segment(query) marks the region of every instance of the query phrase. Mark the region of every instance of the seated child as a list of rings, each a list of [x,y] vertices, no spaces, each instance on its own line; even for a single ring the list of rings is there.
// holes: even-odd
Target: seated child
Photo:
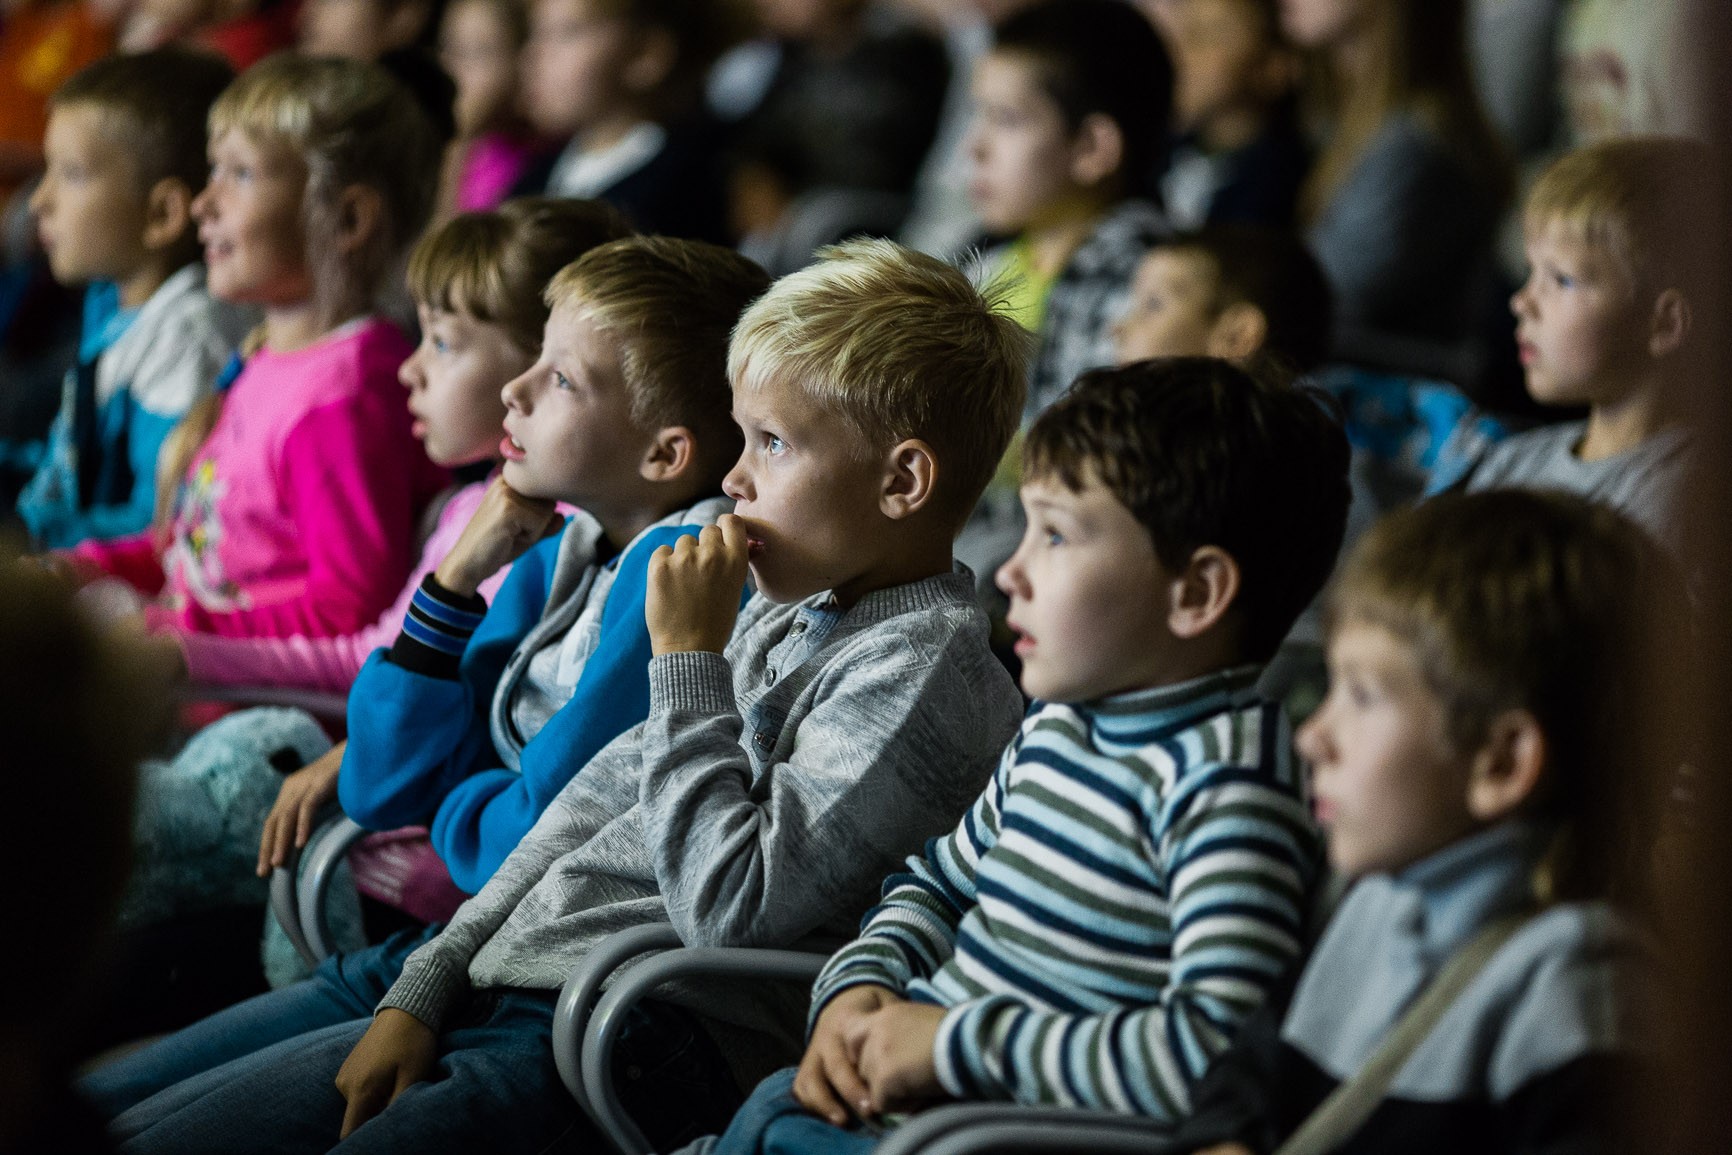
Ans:
[[[46,137],[47,172],[29,201],[55,278],[65,284],[88,284],[78,363],[69,371],[45,459],[18,499],[16,509],[38,548],[65,548],[83,541],[133,535],[147,528],[156,505],[157,453],[169,431],[210,388],[251,322],[244,312],[213,302],[207,291],[190,204],[206,178],[204,126],[211,104],[234,77],[225,64],[205,54],[166,49],[140,55],[108,57],[77,73],[54,93]]]
[[[778,945],[852,925],[884,872],[963,813],[1018,723],[1022,700],[991,654],[969,575],[952,567],[949,544],[1008,441],[1022,407],[1024,338],[950,267],[885,242],[864,241],[834,248],[820,264],[777,283],[738,323],[728,366],[745,450],[723,485],[740,512],[656,555],[647,577],[650,699],[647,719],[612,741],[564,786],[530,833],[444,931],[406,959],[402,941],[329,961],[309,983],[242,1005],[111,1065],[85,1084],[136,1150],[329,1150],[401,1150],[429,1146],[538,1151],[559,1134],[599,1143],[559,1085],[549,1046],[556,991],[589,948],[616,929],[668,920],[688,944]],[[705,1028],[671,1007],[647,1009],[625,1046],[635,1062],[666,1064],[676,1042],[704,1069],[655,1110],[670,1139],[685,1130],[720,1059],[702,1060],[710,1028],[779,1032],[781,1020],[750,999],[731,996],[705,1003]],[[549,338],[534,387],[578,415],[621,404],[596,362],[601,335],[580,312],[566,344]],[[563,453],[514,413],[507,425],[524,447],[514,479],[542,478]],[[532,540],[548,507],[530,503],[521,524]],[[759,592],[738,611],[748,571]],[[438,632],[423,630],[423,649],[440,650]]]
[[[408,281],[419,303],[423,341],[400,370],[418,435],[432,460],[444,467],[486,467],[498,463],[505,407],[499,390],[535,362],[548,309],[542,291],[559,269],[591,248],[627,233],[616,213],[593,202],[535,200],[510,203],[496,213],[461,216],[423,238],[410,259]],[[265,891],[251,868],[260,855],[261,823],[270,842],[272,804],[307,823],[335,794],[339,752],[284,777],[272,756],[286,747],[295,752],[294,766],[329,746],[317,721],[302,712],[273,709],[240,712],[208,727],[172,760],[147,762],[140,770],[143,795],[133,881],[122,915],[127,926],[152,923],[205,907],[262,903]],[[187,633],[176,638],[188,673],[196,684],[274,686],[346,692],[369,654],[395,639],[420,581],[446,557],[483,499],[486,483],[478,478],[446,499],[415,574],[387,616],[359,631],[330,637],[232,637]],[[411,894],[410,909],[428,919],[448,912],[459,901],[438,858],[424,852],[424,840],[381,857],[366,893]],[[479,588],[490,597],[505,577],[503,569]]]
[[[171,441],[165,468],[183,481],[161,531],[80,546],[73,561],[86,569],[119,576],[149,598],[144,617],[153,629],[244,636],[326,636],[354,632],[389,605],[411,566],[415,516],[446,480],[413,439],[395,374],[412,349],[400,330],[371,311],[383,279],[428,217],[440,159],[434,132],[408,92],[375,65],[283,55],[252,67],[211,107],[209,182],[193,203],[213,296],[263,308],[262,340],[224,391],[195,409]]]
[[[541,359],[505,387],[504,468],[457,542],[414,596],[393,646],[370,658],[352,690],[350,740],[336,788],[346,814],[374,830],[430,822],[434,847],[461,891],[477,893],[570,779],[610,740],[643,718],[651,705],[650,645],[643,605],[650,559],[661,546],[695,535],[732,507],[719,484],[740,453],[740,435],[728,416],[727,337],[745,309],[769,284],[761,270],[729,249],[670,238],[630,238],[598,247],[559,273],[546,290],[551,310]],[[522,553],[491,607],[477,595],[479,585]],[[582,510],[544,542],[557,501]]]
[[[535,155],[537,144],[518,114],[519,63],[528,34],[526,6],[519,0],[458,0],[446,6],[440,28],[440,62],[456,84],[455,118],[458,137],[448,155],[443,203],[447,211],[467,212],[491,209],[505,199]]]
[[[1357,878],[1296,983],[1257,1013],[1196,1089],[1194,1114],[1172,1149],[1243,1155],[1277,1150],[1334,1090],[1357,1079],[1421,994],[1472,947],[1482,964],[1386,1082],[1369,1086],[1366,1113],[1339,1125],[1315,1151],[1498,1152],[1629,1150],[1605,1128],[1606,1107],[1654,1045],[1652,1016],[1636,1008],[1650,966],[1633,925],[1652,858],[1654,805],[1683,752],[1661,729],[1638,722],[1654,716],[1642,698],[1644,657],[1677,640],[1652,611],[1684,603],[1683,585],[1660,551],[1621,514],[1570,495],[1502,492],[1445,496],[1390,516],[1359,542],[1332,593],[1329,698],[1299,733],[1299,749],[1313,765],[1315,804],[1335,870]]]
[[[376,62],[390,52],[408,47],[422,40],[437,7],[429,0],[303,0],[297,15],[297,49],[305,55],[341,57],[359,61]]]
[[[689,122],[697,85],[710,54],[707,7],[687,0],[529,0],[530,30],[523,57],[523,102],[531,127],[546,137],[565,142],[562,150],[527,168],[512,190],[514,195],[537,194],[602,199],[614,205],[642,232],[721,242],[726,239],[719,155],[715,134]]]
[[[1175,119],[1180,132],[1161,180],[1164,207],[1177,227],[1186,228],[1233,222],[1284,228],[1292,226],[1299,189],[1309,167],[1308,149],[1298,123],[1296,92],[1300,75],[1300,56],[1283,38],[1277,0],[1184,0],[1174,13],[1168,39],[1175,65]]]
[[[995,29],[993,49],[977,63],[973,80],[974,114],[969,134],[971,200],[988,231],[1011,239],[976,257],[969,272],[980,282],[1005,282],[1013,316],[1039,337],[1022,424],[1026,426],[1085,370],[1115,363],[1111,328],[1123,310],[1137,261],[1168,229],[1161,211],[1149,201],[1155,156],[1166,132],[1171,96],[1171,66],[1159,39],[1145,18],[1121,0],[1045,0],[1005,18]],[[957,554],[980,577],[982,601],[999,611],[990,576],[1014,549],[1023,532],[1013,453],[993,482],[958,543]]]
[[[743,250],[761,258],[772,273],[793,271],[810,263],[817,248],[850,235],[877,235],[896,230],[908,212],[910,192],[939,126],[950,70],[945,49],[935,37],[898,19],[891,6],[859,0],[753,0],[763,38],[742,49],[763,53],[769,65],[751,108],[734,115],[728,213]]]
[[[1699,146],[1676,137],[1609,140],[1568,154],[1553,164],[1534,186],[1523,217],[1531,275],[1511,301],[1528,392],[1540,404],[1589,407],[1588,418],[1528,432],[1493,446],[1467,477],[1468,490],[1510,487],[1561,489],[1609,502],[1674,548],[1680,547],[1679,497],[1693,457],[1680,382],[1692,369],[1692,306],[1705,299],[1701,240],[1678,222],[1706,218],[1702,184],[1707,159]]]
[[[1155,157],[1165,133],[1171,100],[1171,65],[1158,37],[1142,15],[1117,0],[1048,0],[1010,16],[995,29],[993,49],[976,65],[973,88],[975,111],[970,133],[971,200],[987,230],[1010,240],[978,256],[974,272],[980,280],[1014,277],[1012,304],[1018,320],[1040,337],[1026,405],[1025,426],[1087,369],[1113,364],[1111,328],[1122,308],[1138,259],[1169,228],[1159,210],[1148,199]]]
[[[1139,263],[1129,303],[1113,332],[1120,362],[1171,356],[1215,356],[1246,367],[1303,375],[1317,369],[1327,356],[1330,324],[1330,292],[1320,268],[1301,240],[1289,232],[1251,225],[1221,225],[1160,242]]]
[[[413,434],[434,464],[453,470],[482,470],[501,461],[500,443],[505,407],[499,390],[535,362],[549,310],[542,293],[557,271],[598,245],[630,234],[618,214],[598,202],[529,198],[505,203],[497,211],[460,217],[424,235],[411,256],[406,277],[420,319],[421,344],[399,367]],[[177,639],[191,682],[203,685],[276,686],[346,693],[369,654],[396,638],[415,589],[446,555],[481,502],[486,483],[479,478],[454,491],[441,505],[416,567],[393,606],[357,632],[325,637],[231,637],[212,634],[181,634]],[[480,591],[489,598],[504,577],[503,570],[483,584]]]
[[[1339,426],[1307,391],[1260,383],[1223,362],[1189,357],[1089,373],[1034,423],[1023,449],[1028,534],[996,579],[1008,595],[1025,693],[1037,700],[986,791],[955,830],[889,877],[858,938],[833,957],[812,990],[810,1039],[802,1065],[763,1083],[713,1152],[871,1150],[882,1132],[849,1124],[951,1097],[1138,1112],[1169,1126],[1186,1112],[1192,1083],[1300,954],[1318,863],[1317,839],[1282,707],[1253,691],[1261,666],[1330,573],[1346,520],[1348,447]]]

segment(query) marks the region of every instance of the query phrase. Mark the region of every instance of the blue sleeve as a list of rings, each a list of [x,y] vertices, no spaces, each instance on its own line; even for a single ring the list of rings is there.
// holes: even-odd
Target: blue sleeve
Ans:
[[[499,764],[490,729],[491,702],[510,656],[544,611],[560,539],[558,534],[533,548],[516,562],[465,647],[454,679],[399,666],[382,649],[371,654],[351,689],[348,708],[349,739],[338,781],[338,797],[345,813],[364,828],[385,830],[430,822],[449,793],[468,778]]]
[[[57,417],[47,462],[17,504],[39,548],[68,548],[86,540],[107,540],[137,533],[148,527],[154,514],[157,460],[163,442],[179,420],[179,415],[165,416],[140,407],[129,391],[122,390],[111,399],[102,416],[104,444],[115,449],[124,440],[131,483],[122,500],[99,503],[82,509],[78,508],[77,485],[69,449],[64,443],[68,436],[66,424]]]
[[[649,704],[648,666],[652,654],[644,610],[648,561],[658,547],[699,531],[698,525],[662,528],[647,534],[621,558],[602,614],[597,647],[585,665],[571,698],[522,750],[520,775],[501,768],[483,771],[454,786],[432,823],[432,842],[459,888],[476,894],[542,814],[553,798],[600,749],[647,716]]]

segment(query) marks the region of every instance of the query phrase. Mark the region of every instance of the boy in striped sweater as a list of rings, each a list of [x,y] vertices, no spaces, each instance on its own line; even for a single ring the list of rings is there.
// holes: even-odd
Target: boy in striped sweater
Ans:
[[[814,987],[809,1045],[802,1064],[763,1083],[713,1152],[869,1150],[881,1116],[951,1097],[1134,1111],[1171,1125],[1188,1111],[1191,1085],[1302,950],[1302,925],[1318,870],[1317,842],[1282,707],[1254,693],[1259,668],[1324,582],[1339,550],[1347,504],[1347,445],[1339,425],[1305,390],[1261,384],[1224,361],[1188,357],[1091,372],[1033,425],[1024,449],[1025,538],[996,580],[1009,599],[1024,691],[1036,700],[987,789],[958,826],[889,880],[857,939],[834,956]]]

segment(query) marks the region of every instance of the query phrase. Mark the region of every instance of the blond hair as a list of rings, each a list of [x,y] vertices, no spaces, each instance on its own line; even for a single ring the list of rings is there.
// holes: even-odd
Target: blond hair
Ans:
[[[538,197],[507,201],[493,211],[465,213],[426,233],[411,254],[405,279],[417,303],[446,312],[459,312],[483,322],[500,326],[520,349],[533,355],[540,349],[549,308],[544,295],[545,287],[564,267],[598,246],[632,234],[632,229],[615,209],[601,201]]]
[[[1633,290],[1657,293],[1671,287],[1690,294],[1701,289],[1703,244],[1699,229],[1708,222],[1709,209],[1703,180],[1710,167],[1704,146],[1684,138],[1654,136],[1608,140],[1572,151],[1551,164],[1535,183],[1524,211],[1524,225],[1530,233],[1558,226],[1578,241],[1609,254],[1630,280]]]
[[[244,72],[212,105],[208,125],[210,138],[234,130],[263,145],[291,150],[307,167],[303,214],[307,227],[309,264],[327,275],[352,279],[372,296],[402,251],[425,227],[433,206],[441,159],[441,144],[429,119],[406,88],[377,64],[283,53],[268,58]],[[339,194],[351,185],[364,185],[380,194],[384,207],[382,225],[370,243],[346,259],[326,239],[334,234]]]
[[[937,500],[960,520],[979,498],[1017,428],[1024,405],[1032,337],[1004,312],[998,292],[985,297],[953,266],[885,240],[857,240],[821,249],[816,264],[779,280],[740,320],[729,352],[728,375],[737,390],[755,391],[772,382],[793,384],[848,425],[864,452],[873,455],[915,437],[930,442],[943,464]]]
[[[630,237],[596,247],[557,274],[547,288],[545,298],[549,308],[575,307],[617,342],[633,423],[645,431],[683,425],[696,435],[701,474],[716,485],[739,457],[741,434],[731,418],[732,397],[728,382],[729,337],[743,310],[768,287],[769,277],[758,265],[733,250],[704,242],[663,237]]]
[[[1672,561],[1640,528],[1611,508],[1573,495],[1509,490],[1440,497],[1388,516],[1365,535],[1348,556],[1328,603],[1330,630],[1357,623],[1385,629],[1409,647],[1428,686],[1444,706],[1448,742],[1460,754],[1483,744],[1494,719],[1505,710],[1526,709],[1537,721],[1547,744],[1546,780],[1526,811],[1527,817],[1556,824],[1557,838],[1536,882],[1540,898],[1629,897],[1641,882],[1660,784],[1682,759],[1681,727],[1663,726],[1664,704],[1646,695],[1654,654],[1682,652],[1689,642],[1675,628],[1688,604],[1683,581]]]

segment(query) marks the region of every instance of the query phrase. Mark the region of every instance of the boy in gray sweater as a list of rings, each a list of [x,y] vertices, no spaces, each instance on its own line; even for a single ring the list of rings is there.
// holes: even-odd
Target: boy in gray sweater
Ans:
[[[522,843],[444,932],[396,968],[361,951],[347,966],[355,1021],[291,1039],[179,1083],[126,1111],[114,1124],[128,1151],[542,1150],[556,1140],[582,1150],[584,1122],[559,1086],[549,1044],[556,992],[575,963],[609,932],[669,920],[688,944],[775,946],[812,934],[848,935],[886,872],[961,817],[1019,724],[1022,699],[991,653],[970,575],[951,561],[953,538],[1002,454],[1022,410],[1027,336],[946,265],[885,242],[852,242],[776,285],[741,318],[728,365],[746,450],[723,484],[739,513],[655,557],[649,570],[646,615],[653,644],[649,717],[604,747],[556,798]],[[746,1028],[778,1026],[744,1002],[703,1011]],[[734,616],[749,569],[759,592]],[[660,1110],[691,1112],[690,1094]],[[665,1039],[665,1022],[643,1030]]]

